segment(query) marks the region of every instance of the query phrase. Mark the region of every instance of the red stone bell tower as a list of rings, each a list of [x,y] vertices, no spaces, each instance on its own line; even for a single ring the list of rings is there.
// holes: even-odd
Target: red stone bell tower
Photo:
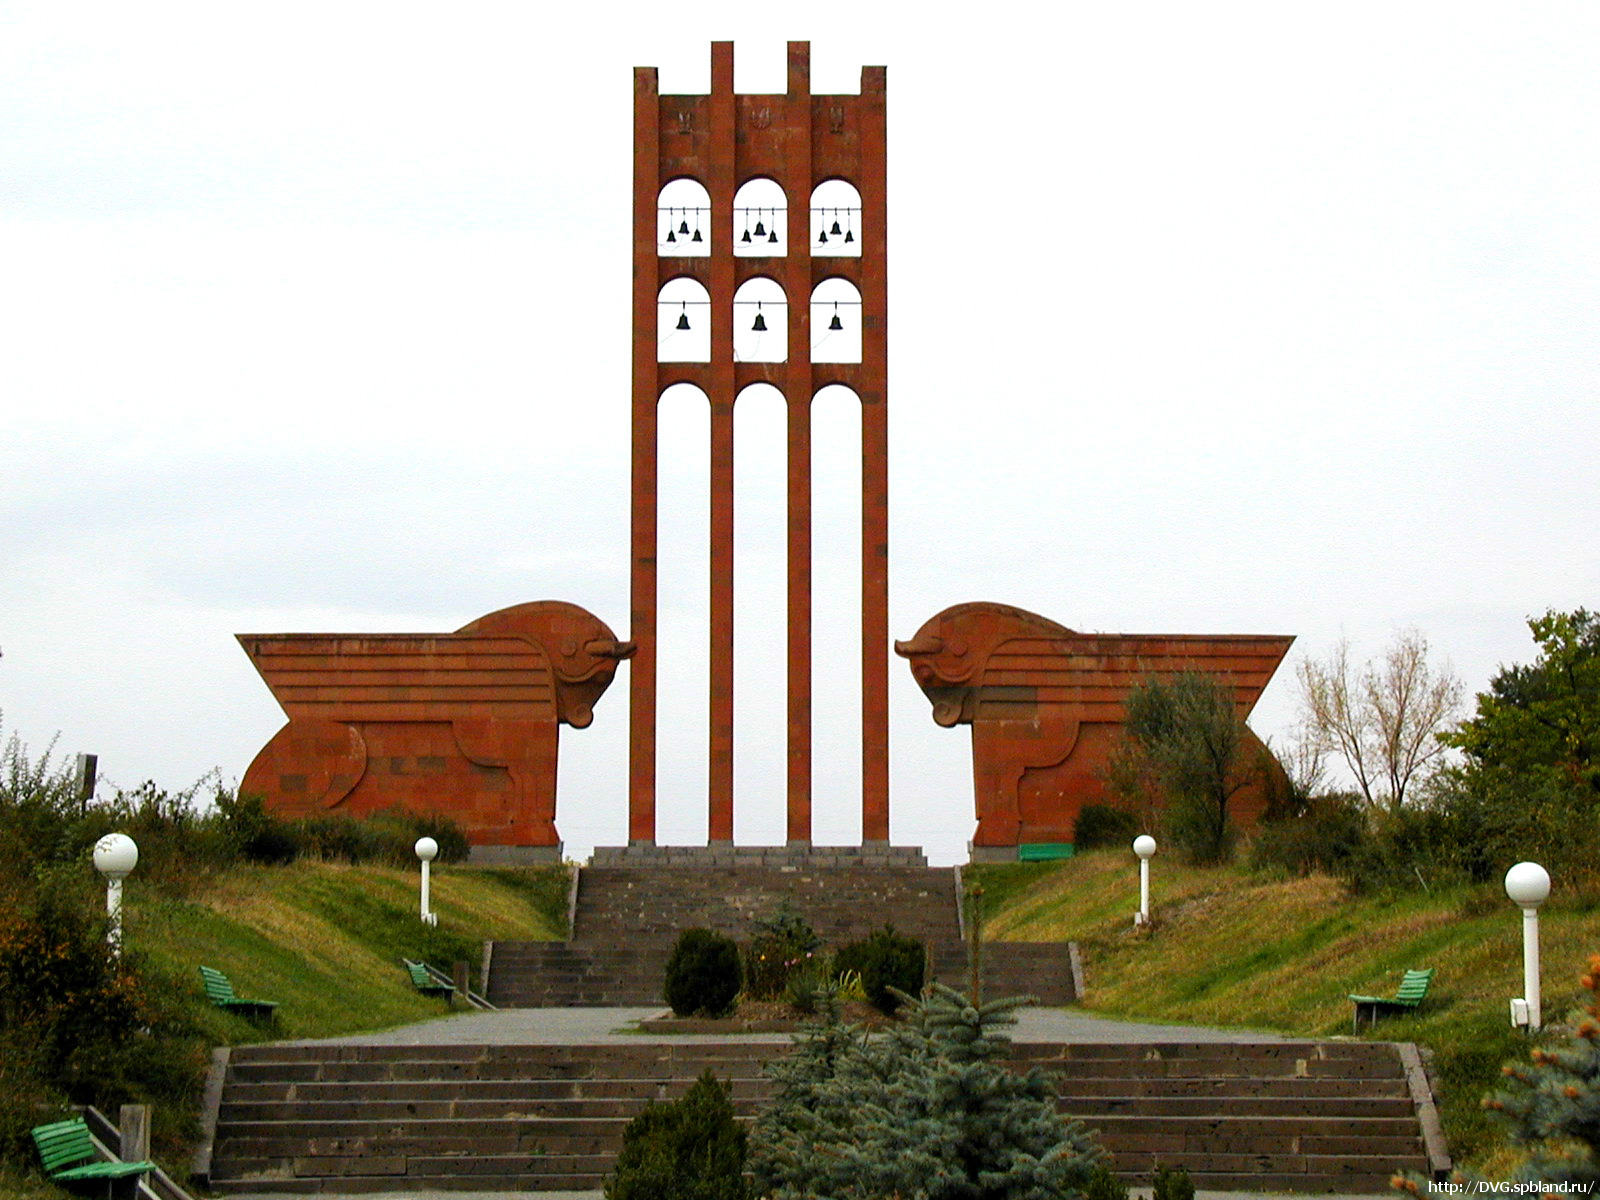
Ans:
[[[787,405],[787,836],[791,850],[809,848],[812,835],[812,667],[811,404],[819,389],[834,383],[849,386],[860,400],[862,460],[860,652],[862,669],[862,828],[865,847],[888,844],[887,414],[885,70],[864,67],[859,95],[811,95],[808,42],[788,43],[787,91],[780,95],[735,95],[732,44],[713,43],[710,95],[659,95],[656,68],[636,68],[633,230],[631,637],[638,644],[630,679],[630,846],[653,847],[656,837],[658,402],[668,386],[691,382],[710,399],[710,635],[709,836],[712,847],[732,844],[734,719],[734,399],[751,383],[769,383],[781,391]],[[787,310],[787,353],[775,359],[739,353],[737,342],[751,318],[736,297],[750,281],[781,287]],[[818,361],[812,324],[818,296],[850,295],[827,285],[859,296],[860,361]],[[665,301],[668,285],[704,289],[693,318],[708,321],[710,351],[699,361],[662,361],[662,307],[688,331],[690,302]],[[788,233],[771,252],[749,237],[751,222],[776,245],[779,208],[736,208],[736,194],[753,179],[782,189]],[[704,189],[702,205],[666,203],[665,187],[692,180]],[[695,254],[664,251],[663,236],[690,238],[691,213]],[[847,193],[822,190],[849,185],[857,201],[818,200]],[[763,309],[757,304],[755,329],[765,329]],[[827,329],[839,329],[837,300]]]

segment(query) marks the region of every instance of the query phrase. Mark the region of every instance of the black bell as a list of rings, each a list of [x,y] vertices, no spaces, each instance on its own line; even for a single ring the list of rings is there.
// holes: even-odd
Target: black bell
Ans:
[[[846,244],[853,243],[854,241],[853,231],[847,231],[844,239]]]
[[[828,327],[829,331],[841,331],[843,328],[841,320],[837,310],[837,304],[835,304],[835,309]]]
[[[767,232],[761,219],[758,213],[758,220],[753,233],[758,237],[765,237]]]
[[[686,331],[690,329],[690,324],[687,317],[686,310],[686,301],[684,307],[680,314],[676,327],[677,331]]]
[[[751,235],[750,231],[747,227],[743,233],[741,240],[742,242],[747,244],[751,242]]]
[[[682,234],[687,234],[691,233],[685,218],[680,224],[678,232]]]
[[[827,244],[827,234],[825,230],[819,230],[818,240],[819,244]]]
[[[752,330],[758,332],[763,332],[767,331],[767,326],[763,314],[760,310],[760,304],[758,301],[758,313],[752,326]]]
[[[836,218],[835,218],[829,231],[833,235],[837,236],[841,234],[842,230],[840,225]]]
[[[695,243],[701,243],[703,240],[700,230],[696,228],[693,234],[691,241]]]
[[[666,241],[668,243],[676,243],[676,237],[674,232],[669,225]]]
[[[768,240],[769,244],[774,244],[778,243],[779,239],[774,225],[768,236]]]

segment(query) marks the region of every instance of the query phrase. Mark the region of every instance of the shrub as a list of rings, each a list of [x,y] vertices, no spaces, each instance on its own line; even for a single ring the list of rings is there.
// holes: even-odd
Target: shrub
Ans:
[[[460,861],[467,857],[470,849],[465,836],[454,822],[440,813],[418,814],[402,808],[392,808],[361,817],[340,813],[308,818],[292,823],[289,827],[297,842],[299,856],[356,864],[374,863],[408,867],[416,863],[414,848],[417,838],[432,836],[440,846],[438,862]]]
[[[1163,1165],[1157,1167],[1153,1180],[1151,1200],[1195,1200],[1195,1187],[1186,1169],[1182,1167],[1171,1168]]]
[[[835,956],[835,967],[840,973],[857,972],[868,1001],[885,1014],[892,1014],[901,1003],[894,990],[913,996],[921,990],[926,972],[926,953],[923,944],[916,938],[896,932],[890,924],[866,938],[842,947]]]
[[[785,902],[773,918],[756,922],[756,932],[745,953],[744,966],[744,993],[753,999],[770,1000],[783,995],[793,973],[811,966],[821,943],[811,926]]]
[[[1264,822],[1258,827],[1251,844],[1251,865],[1257,868],[1280,867],[1300,876],[1318,872],[1349,879],[1369,840],[1367,820],[1357,796],[1346,792],[1313,797],[1299,813]]]
[[[814,1014],[818,1009],[823,989],[834,986],[833,981],[831,956],[820,955],[809,958],[804,965],[790,972],[785,988],[785,1000],[794,1010],[807,1015]]]
[[[82,867],[47,866],[30,875],[7,874],[0,863],[0,1159],[31,1163],[35,1157],[26,1131],[72,1103],[94,1103],[111,1112],[120,1102],[152,1102],[169,1119],[193,1098],[203,1076],[205,1053],[176,1011],[182,1006],[142,974],[139,956],[131,952],[118,959],[109,951],[99,891],[82,878]]]
[[[226,837],[240,858],[246,861],[271,865],[285,865],[298,857],[299,841],[288,824],[266,812],[263,799],[258,795],[219,791],[215,799],[216,809]]]
[[[664,994],[667,1002],[677,1016],[702,1014],[714,1017],[723,1015],[731,1010],[741,987],[740,954],[732,938],[703,928],[691,928],[681,933],[670,955],[665,971]]]
[[[747,1154],[747,1133],[734,1119],[729,1089],[708,1068],[680,1101],[650,1105],[627,1125],[614,1171],[604,1185],[604,1195],[610,1200],[746,1200],[751,1191],[743,1176]]]
[[[1108,805],[1092,804],[1081,809],[1074,823],[1073,836],[1075,849],[1082,850],[1104,846],[1127,847],[1140,832],[1140,820],[1133,811]]]
[[[1107,1165],[1102,1162],[1095,1167],[1083,1189],[1083,1200],[1128,1200],[1128,1188],[1116,1178]]]

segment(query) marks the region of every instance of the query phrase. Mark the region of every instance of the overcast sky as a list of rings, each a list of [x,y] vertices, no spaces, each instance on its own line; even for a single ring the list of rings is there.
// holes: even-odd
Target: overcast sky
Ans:
[[[232,636],[238,632],[449,631],[497,607],[546,597],[584,604],[627,637],[631,68],[657,65],[664,93],[708,90],[710,40],[735,39],[739,91],[782,91],[785,39],[811,40],[814,92],[856,91],[862,64],[888,65],[892,636],[904,638],[946,605],[981,598],[1023,606],[1081,631],[1296,634],[1296,653],[1324,654],[1341,635],[1372,655],[1400,628],[1418,627],[1475,691],[1499,664],[1530,659],[1527,615],[1600,603],[1600,81],[1600,9],[1591,3],[989,5],[953,10],[831,3],[800,10],[756,4],[0,3],[0,702],[5,728],[37,750],[94,751],[112,784],[182,787],[213,767],[234,781],[284,718]],[[751,543],[782,518],[759,486],[741,501],[741,698],[755,701],[739,733],[738,839],[782,841],[780,560]],[[936,728],[904,662],[892,664],[892,837],[956,862],[973,828],[968,733]],[[561,829],[570,855],[626,839],[626,668],[588,729],[563,731]],[[837,418],[819,450],[819,667],[835,695],[849,678],[849,443]],[[706,829],[697,645],[664,653],[662,841],[697,842]],[[664,623],[693,631],[704,453],[688,411],[665,431]],[[819,711],[818,841],[859,838],[847,702]],[[782,469],[773,421],[754,405],[740,425],[740,468]],[[1256,710],[1256,731],[1280,739],[1294,718],[1292,656]]]

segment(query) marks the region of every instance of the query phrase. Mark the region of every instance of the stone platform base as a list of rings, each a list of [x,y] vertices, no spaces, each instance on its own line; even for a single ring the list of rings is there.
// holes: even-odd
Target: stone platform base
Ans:
[[[468,863],[474,866],[529,866],[558,864],[563,861],[563,843],[550,846],[473,845],[470,849]]]
[[[898,847],[883,843],[854,846],[815,846],[808,843],[794,843],[784,846],[750,846],[738,845],[678,846],[635,843],[625,847],[595,847],[590,866],[611,868],[756,867],[811,869],[864,867],[927,867],[926,857],[921,847]]]

